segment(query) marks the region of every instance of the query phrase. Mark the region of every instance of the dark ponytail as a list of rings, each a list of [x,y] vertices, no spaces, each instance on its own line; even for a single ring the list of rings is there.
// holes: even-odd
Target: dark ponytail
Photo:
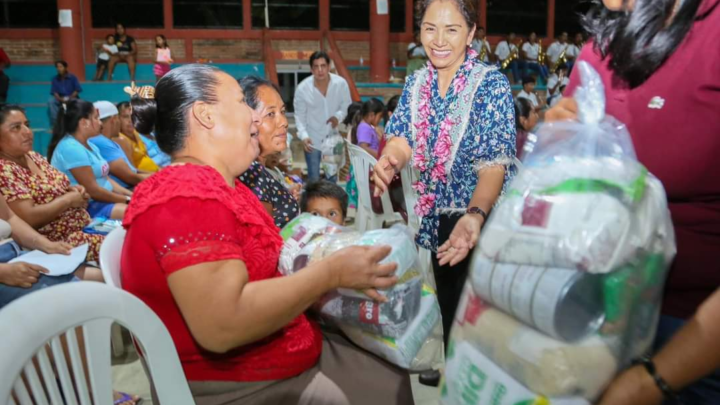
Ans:
[[[79,99],[74,99],[67,102],[64,107],[59,108],[57,117],[54,124],[53,133],[48,148],[48,160],[51,160],[54,152],[60,141],[68,134],[73,134],[78,130],[80,119],[90,119],[95,111],[93,104],[87,101]]]
[[[631,87],[636,87],[644,82],[664,63],[683,41],[692,26],[702,0],[635,0],[632,11],[612,11],[606,8],[601,0],[594,0],[595,5],[583,19],[584,26],[594,38],[594,47],[604,57],[610,57],[610,68],[620,78],[629,83]],[[680,6],[673,18],[676,1],[680,1]],[[667,24],[671,17],[673,22]]]
[[[362,120],[370,114],[383,113],[385,112],[385,105],[381,101],[376,98],[372,98],[362,104],[362,107],[359,113],[355,115],[352,122],[353,126],[351,137],[351,142],[356,145],[358,144],[357,137],[357,129]]]
[[[155,125],[157,118],[157,104],[154,98],[146,99],[148,98],[141,98],[137,96],[133,96],[130,103],[132,107],[132,112],[131,117],[133,126],[136,131],[141,134],[147,136],[154,131]]]

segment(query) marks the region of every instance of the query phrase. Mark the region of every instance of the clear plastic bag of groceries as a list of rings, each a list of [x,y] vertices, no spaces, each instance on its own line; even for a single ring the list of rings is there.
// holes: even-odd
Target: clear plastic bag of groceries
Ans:
[[[669,267],[676,252],[675,239],[664,190],[660,182],[637,161],[627,128],[612,117],[605,115],[604,90],[598,74],[587,63],[579,62],[582,86],[574,93],[579,109],[579,122],[543,123],[522,168],[484,227],[480,242],[474,252],[467,284],[454,323],[448,357],[443,398],[445,404],[479,404],[502,391],[505,398],[492,403],[508,405],[540,398],[547,404],[586,404],[596,401],[615,375],[650,348],[656,329],[663,287]],[[460,398],[479,398],[469,402]]]
[[[338,289],[326,295],[312,307],[323,319],[336,325],[357,345],[403,368],[421,371],[435,367],[443,362],[442,332],[439,320],[439,308],[435,292],[426,281],[426,275],[419,270],[417,251],[409,229],[403,226],[395,226],[389,229],[372,230],[362,233],[338,226],[326,219],[303,213],[284,227],[281,233],[285,241],[279,264],[281,273],[289,275],[346,247],[387,245],[392,246],[392,252],[382,263],[397,263],[396,277],[400,280],[393,288],[378,291],[389,299],[381,304],[370,299],[362,292],[346,289]]]
[[[343,138],[337,130],[333,130],[330,135],[325,138],[321,146],[321,151],[322,155],[321,164],[326,176],[330,177],[335,176],[338,172],[345,164],[345,142]]]

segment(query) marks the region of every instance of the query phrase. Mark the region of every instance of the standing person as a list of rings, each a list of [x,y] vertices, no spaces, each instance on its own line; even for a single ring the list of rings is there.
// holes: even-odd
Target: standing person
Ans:
[[[11,66],[11,60],[0,46],[0,104],[3,104],[7,102],[7,97],[9,90],[10,79],[5,73],[4,71]]]
[[[539,58],[541,49],[541,45],[538,41],[537,34],[533,32],[529,35],[528,42],[525,42],[522,46],[522,55],[526,68],[534,71],[541,75],[541,76],[545,81],[547,79],[548,75],[547,67],[540,63]]]
[[[113,180],[109,176],[110,169],[108,164],[102,157],[97,147],[87,140],[97,135],[101,129],[99,113],[92,103],[82,100],[71,100],[65,109],[60,110],[53,133],[48,150],[48,156],[53,166],[68,176],[72,185],[81,185],[91,198],[87,209],[92,218],[101,217],[112,219],[122,219],[132,192],[120,186]]]
[[[490,44],[486,38],[486,33],[484,27],[478,27],[476,30],[476,36],[472,43],[471,47],[478,54],[478,58],[483,62],[489,64],[491,61],[492,52]]]
[[[58,74],[52,79],[50,92],[51,96],[48,102],[48,112],[51,126],[55,124],[59,109],[69,101],[77,98],[82,88],[76,76],[68,71],[68,66],[67,62],[63,60],[59,60],[54,63]]]
[[[515,126],[513,100],[509,82],[501,72],[478,61],[474,51],[469,47],[474,36],[476,13],[473,0],[420,0],[416,14],[420,20],[423,44],[430,58],[430,65],[408,78],[398,106],[387,129],[388,142],[374,170],[376,196],[387,190],[393,176],[410,163],[419,171],[419,180],[413,187],[419,196],[414,211],[423,220],[416,241],[419,246],[432,252],[432,260],[446,343],[469,266],[469,254],[479,237],[481,228],[496,201],[515,174]],[[440,373],[426,373],[420,376],[423,383],[437,384]]]
[[[115,42],[114,35],[111,34],[106,37],[106,42],[98,47],[98,53],[96,69],[96,73],[93,81],[99,81],[102,79],[106,69],[108,68],[109,61],[112,56],[118,54],[118,48]]]
[[[136,42],[133,37],[127,35],[125,27],[121,22],[116,25],[116,31],[114,37],[118,50],[117,54],[111,56],[108,71],[108,80],[112,80],[115,67],[117,63],[127,63],[130,75],[131,83],[135,81],[137,57],[138,50]]]
[[[522,80],[521,71],[524,71],[524,66],[523,62],[519,57],[519,50],[517,44],[515,44],[516,38],[516,33],[510,32],[504,41],[499,42],[495,49],[495,53],[498,63],[502,65],[504,61],[510,61],[508,65],[511,70],[513,83],[518,83]]]
[[[351,133],[351,142],[359,146],[369,154],[377,159],[380,146],[380,136],[377,129],[385,114],[385,107],[381,101],[375,98],[373,98],[363,103],[360,113],[355,115],[353,122],[353,127]]]
[[[303,141],[308,172],[308,180],[312,182],[320,179],[321,148],[324,139],[334,132],[345,116],[347,110],[352,101],[348,84],[342,77],[329,72],[330,58],[324,51],[317,51],[311,55],[309,62],[312,70],[312,76],[305,79],[298,85],[294,98],[295,117],[298,137]]]
[[[420,39],[420,35],[418,32],[413,43],[408,44],[407,57],[407,63],[406,76],[412,75],[415,71],[424,67],[427,61],[427,55],[423,46]]]
[[[578,60],[588,62],[598,72],[604,84],[607,113],[627,125],[639,161],[661,181],[666,191],[676,237],[677,253],[666,282],[660,320],[655,345],[655,350],[661,349],[720,285],[720,262],[717,255],[720,244],[720,178],[717,174],[717,157],[720,153],[720,77],[714,67],[720,66],[720,53],[707,50],[717,50],[717,39],[720,35],[720,0],[638,0],[627,2],[616,0],[603,0],[602,5],[599,1],[586,18],[586,27],[593,38],[582,50]],[[720,370],[716,370],[678,393],[682,403],[696,405],[720,404]],[[680,390],[687,380],[673,378],[683,364],[659,362],[656,366],[657,376],[667,380],[670,390]],[[577,105],[572,98],[565,98],[545,115],[548,120],[577,119]],[[565,93],[570,96],[578,86],[579,78],[576,68]],[[651,402],[636,401],[627,403],[642,404]]]
[[[557,63],[559,58],[564,54],[567,60],[567,53],[571,45],[568,42],[568,32],[562,32],[560,36],[557,37],[555,42],[554,42],[548,47],[546,52],[547,56],[548,65],[552,67]]]
[[[156,36],[155,40],[156,44],[156,62],[154,66],[153,71],[157,81],[168,72],[171,70],[171,66],[173,62],[171,55],[171,51],[165,36],[161,34]]]

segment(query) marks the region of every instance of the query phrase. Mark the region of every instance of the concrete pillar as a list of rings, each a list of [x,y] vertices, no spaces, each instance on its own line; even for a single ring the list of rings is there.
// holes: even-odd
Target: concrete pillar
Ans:
[[[370,74],[371,82],[380,83],[387,83],[389,80],[389,71],[390,67],[389,58],[389,46],[390,22],[389,13],[382,15],[378,15],[377,2],[382,0],[371,0],[370,5]],[[389,2],[389,0],[384,1]]]
[[[58,0],[57,3],[60,14],[65,10],[70,10],[72,17],[72,27],[59,26],[59,41],[61,58],[67,62],[69,71],[75,75],[81,81],[85,81],[85,65],[83,55],[83,45],[81,19],[81,9],[80,0]],[[85,44],[89,47],[93,44]]]

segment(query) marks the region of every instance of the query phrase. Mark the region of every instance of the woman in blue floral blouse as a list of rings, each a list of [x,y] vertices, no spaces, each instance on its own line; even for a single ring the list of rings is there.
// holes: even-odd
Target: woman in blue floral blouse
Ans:
[[[419,172],[419,181],[413,186],[419,197],[414,211],[423,219],[416,241],[418,245],[433,252],[432,259],[446,340],[469,267],[469,254],[475,245],[488,214],[514,174],[515,139],[514,108],[510,86],[506,77],[495,68],[478,61],[470,46],[474,36],[476,12],[472,0],[420,0],[416,15],[420,17],[421,40],[429,57],[429,65],[408,78],[398,106],[386,130],[388,142],[374,170],[376,193],[384,193],[392,177],[409,163]]]

